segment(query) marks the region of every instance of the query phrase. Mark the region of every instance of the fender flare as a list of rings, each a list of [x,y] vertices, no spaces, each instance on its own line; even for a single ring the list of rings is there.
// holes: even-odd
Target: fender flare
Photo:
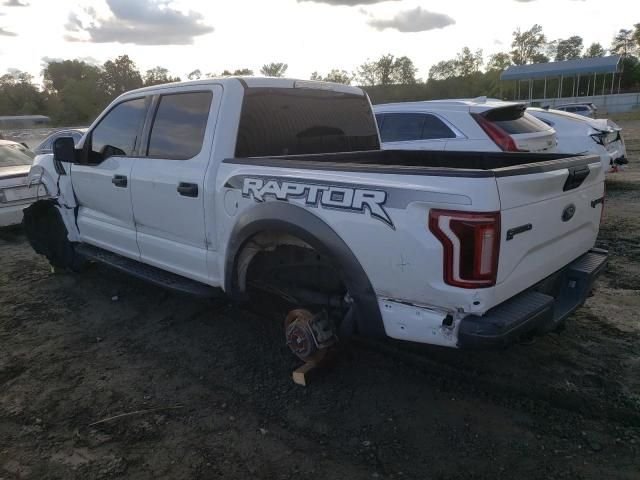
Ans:
[[[238,256],[247,242],[256,234],[266,231],[276,231],[290,234],[301,239],[321,254],[334,260],[341,278],[354,301],[358,314],[356,318],[359,333],[368,336],[379,337],[386,336],[381,314],[375,292],[362,266],[344,240],[325,222],[304,208],[288,203],[276,201],[270,201],[257,204],[241,214],[236,222],[229,238],[225,263],[225,291],[232,295],[237,291],[236,278]]]

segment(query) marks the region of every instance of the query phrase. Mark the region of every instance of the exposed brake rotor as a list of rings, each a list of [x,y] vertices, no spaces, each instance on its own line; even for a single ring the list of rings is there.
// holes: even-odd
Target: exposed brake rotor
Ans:
[[[320,362],[327,352],[327,348],[333,345],[337,342],[333,327],[325,310],[315,315],[305,309],[294,309],[289,312],[284,321],[286,341],[293,353],[305,362],[312,362],[316,363]]]

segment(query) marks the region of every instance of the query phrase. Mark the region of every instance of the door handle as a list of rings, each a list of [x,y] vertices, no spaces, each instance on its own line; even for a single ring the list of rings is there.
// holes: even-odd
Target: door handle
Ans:
[[[183,196],[190,197],[198,197],[198,184],[192,183],[180,182],[177,188],[178,193]]]
[[[128,183],[127,177],[124,175],[114,175],[112,178],[112,184],[117,187],[127,187]]]

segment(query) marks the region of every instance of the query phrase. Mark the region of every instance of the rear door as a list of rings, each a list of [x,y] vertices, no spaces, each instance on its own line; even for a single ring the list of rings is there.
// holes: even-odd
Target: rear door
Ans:
[[[208,278],[206,255],[208,242],[205,232],[204,180],[212,149],[212,140],[222,88],[218,85],[208,85],[168,90],[154,99],[153,112],[143,156],[137,160],[132,172],[132,191],[133,213],[137,228],[137,239],[142,261],[190,278],[205,282]]]
[[[516,293],[545,278],[587,251],[595,245],[603,206],[604,184],[603,168],[598,155],[564,160],[552,161],[522,166],[519,174],[511,175],[512,169],[496,169],[496,174],[501,206],[501,241],[497,285],[505,284]],[[557,165],[562,162],[571,166],[557,169]]]

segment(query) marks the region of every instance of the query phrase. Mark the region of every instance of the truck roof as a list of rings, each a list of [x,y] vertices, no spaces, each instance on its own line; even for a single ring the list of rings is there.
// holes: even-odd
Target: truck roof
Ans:
[[[292,88],[296,87],[301,88],[316,88],[326,90],[332,90],[359,95],[363,95],[364,91],[360,88],[336,83],[297,79],[291,78],[269,77],[239,76],[226,76],[224,77],[215,77],[199,80],[169,83],[145,87],[127,92],[122,95],[129,95],[133,93],[145,93],[170,88],[185,86],[191,86],[217,84],[222,85],[239,82],[245,87],[258,88]]]

